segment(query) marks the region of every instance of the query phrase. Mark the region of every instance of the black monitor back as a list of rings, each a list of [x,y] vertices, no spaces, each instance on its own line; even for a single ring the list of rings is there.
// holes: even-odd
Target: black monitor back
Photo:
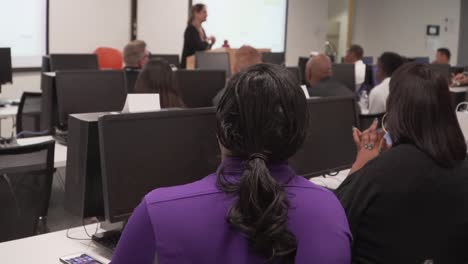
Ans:
[[[185,184],[199,180],[211,173],[215,172],[220,162],[219,148],[216,137],[215,108],[204,108],[202,109],[168,110],[157,112],[133,114],[109,115],[99,118],[99,128],[105,211],[106,219],[111,222],[122,221],[129,217],[133,210],[147,193],[156,188]]]
[[[262,60],[264,63],[268,63],[280,65],[284,65],[285,63],[285,53],[283,52],[266,52],[262,53]]]
[[[306,70],[306,66],[309,59],[309,57],[299,57],[298,62],[298,67],[300,71],[301,75],[301,84],[305,85],[309,83],[308,82],[305,78],[306,76],[305,72]]]
[[[50,70],[55,72],[56,71],[65,71],[72,70],[70,71],[79,70],[98,70],[99,68],[98,63],[98,59],[96,54],[50,54]]]
[[[196,55],[196,68],[198,69],[211,70],[223,70],[225,71],[228,78],[231,74],[231,69],[229,55],[227,52],[196,52],[195,57]]]
[[[356,88],[355,73],[355,65],[353,64],[347,64],[344,63],[340,64],[333,64],[332,66],[333,78],[338,81],[339,81],[347,87],[352,91],[355,92]]]
[[[406,58],[408,62],[414,62],[422,64],[430,64],[430,60],[429,57],[408,57]]]
[[[355,105],[355,101],[353,97],[328,97],[330,98],[312,99],[308,99],[308,110],[310,115],[308,133],[307,137],[303,145],[300,149],[290,160],[290,164],[297,174],[309,178],[334,172],[344,169],[350,168],[356,157],[356,149],[352,134],[352,127],[357,125],[357,115]]]
[[[121,111],[125,103],[127,93],[125,89],[125,84],[124,73],[121,71],[67,71],[63,72],[57,72],[56,77],[57,100],[59,121],[59,128],[66,129],[69,114],[82,113]]]
[[[298,82],[302,82],[301,81],[302,76],[298,67],[287,67],[287,69],[290,73],[291,74],[296,78]]]
[[[157,59],[157,58],[166,60],[169,64],[177,68],[180,68],[180,62],[179,55],[177,54],[152,54],[151,57],[151,59]]]
[[[186,106],[190,108],[209,107],[213,106],[212,100],[217,94],[221,90],[225,87],[226,79],[226,72],[222,70],[179,70],[175,72],[175,77],[179,91]]]
[[[50,56],[48,55],[44,55],[46,56],[42,56],[42,60],[41,69],[42,72],[51,72],[50,61]]]
[[[9,48],[0,48],[0,85],[13,82],[12,81],[12,68],[11,49]]]
[[[125,80],[125,85],[127,93],[136,93],[135,88],[136,82],[138,78],[141,71],[142,70],[130,68],[124,68]]]

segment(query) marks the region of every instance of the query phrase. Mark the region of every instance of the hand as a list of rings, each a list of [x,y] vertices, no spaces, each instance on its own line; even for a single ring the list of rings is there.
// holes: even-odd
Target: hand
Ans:
[[[209,36],[211,37],[208,37],[208,41],[209,40],[211,45],[215,44],[216,40],[217,39],[213,36]]]
[[[353,128],[353,137],[358,151],[356,160],[352,167],[350,174],[361,169],[363,167],[370,161],[375,158],[385,149],[389,148],[384,138],[385,133],[383,130],[377,129],[378,125],[378,120],[376,119],[373,123],[368,129],[363,132],[359,131],[357,128]]]

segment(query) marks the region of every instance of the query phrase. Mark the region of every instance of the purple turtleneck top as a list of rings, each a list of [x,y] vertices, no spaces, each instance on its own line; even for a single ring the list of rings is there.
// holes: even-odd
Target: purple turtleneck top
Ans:
[[[216,186],[216,173],[208,176],[199,181],[185,185],[158,189],[147,194],[135,210],[124,230],[112,260],[112,264],[129,263],[153,264],[212,263],[265,263],[266,259],[257,255],[250,250],[247,238],[239,231],[226,222],[228,211],[236,198],[225,193]],[[290,206],[288,213],[288,227],[296,237],[298,247],[294,263],[346,264],[351,262],[351,235],[344,210],[333,193],[312,183],[306,179],[297,175],[286,163],[268,165],[271,174],[278,182],[282,183],[288,195]],[[233,158],[227,158],[222,162],[223,174],[228,177],[240,177],[243,167],[243,161]]]

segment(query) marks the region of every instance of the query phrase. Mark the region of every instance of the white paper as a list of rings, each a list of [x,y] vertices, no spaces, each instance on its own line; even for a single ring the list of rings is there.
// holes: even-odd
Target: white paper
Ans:
[[[149,112],[153,111],[157,111],[161,109],[160,104],[159,94],[128,94],[124,108],[121,112],[128,113]]]

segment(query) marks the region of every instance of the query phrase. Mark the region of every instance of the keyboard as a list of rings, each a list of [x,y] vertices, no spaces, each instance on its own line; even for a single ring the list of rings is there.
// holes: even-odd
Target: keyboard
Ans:
[[[114,251],[119,241],[121,235],[121,231],[109,231],[107,232],[94,235],[93,236],[93,241],[111,250],[112,251]]]

